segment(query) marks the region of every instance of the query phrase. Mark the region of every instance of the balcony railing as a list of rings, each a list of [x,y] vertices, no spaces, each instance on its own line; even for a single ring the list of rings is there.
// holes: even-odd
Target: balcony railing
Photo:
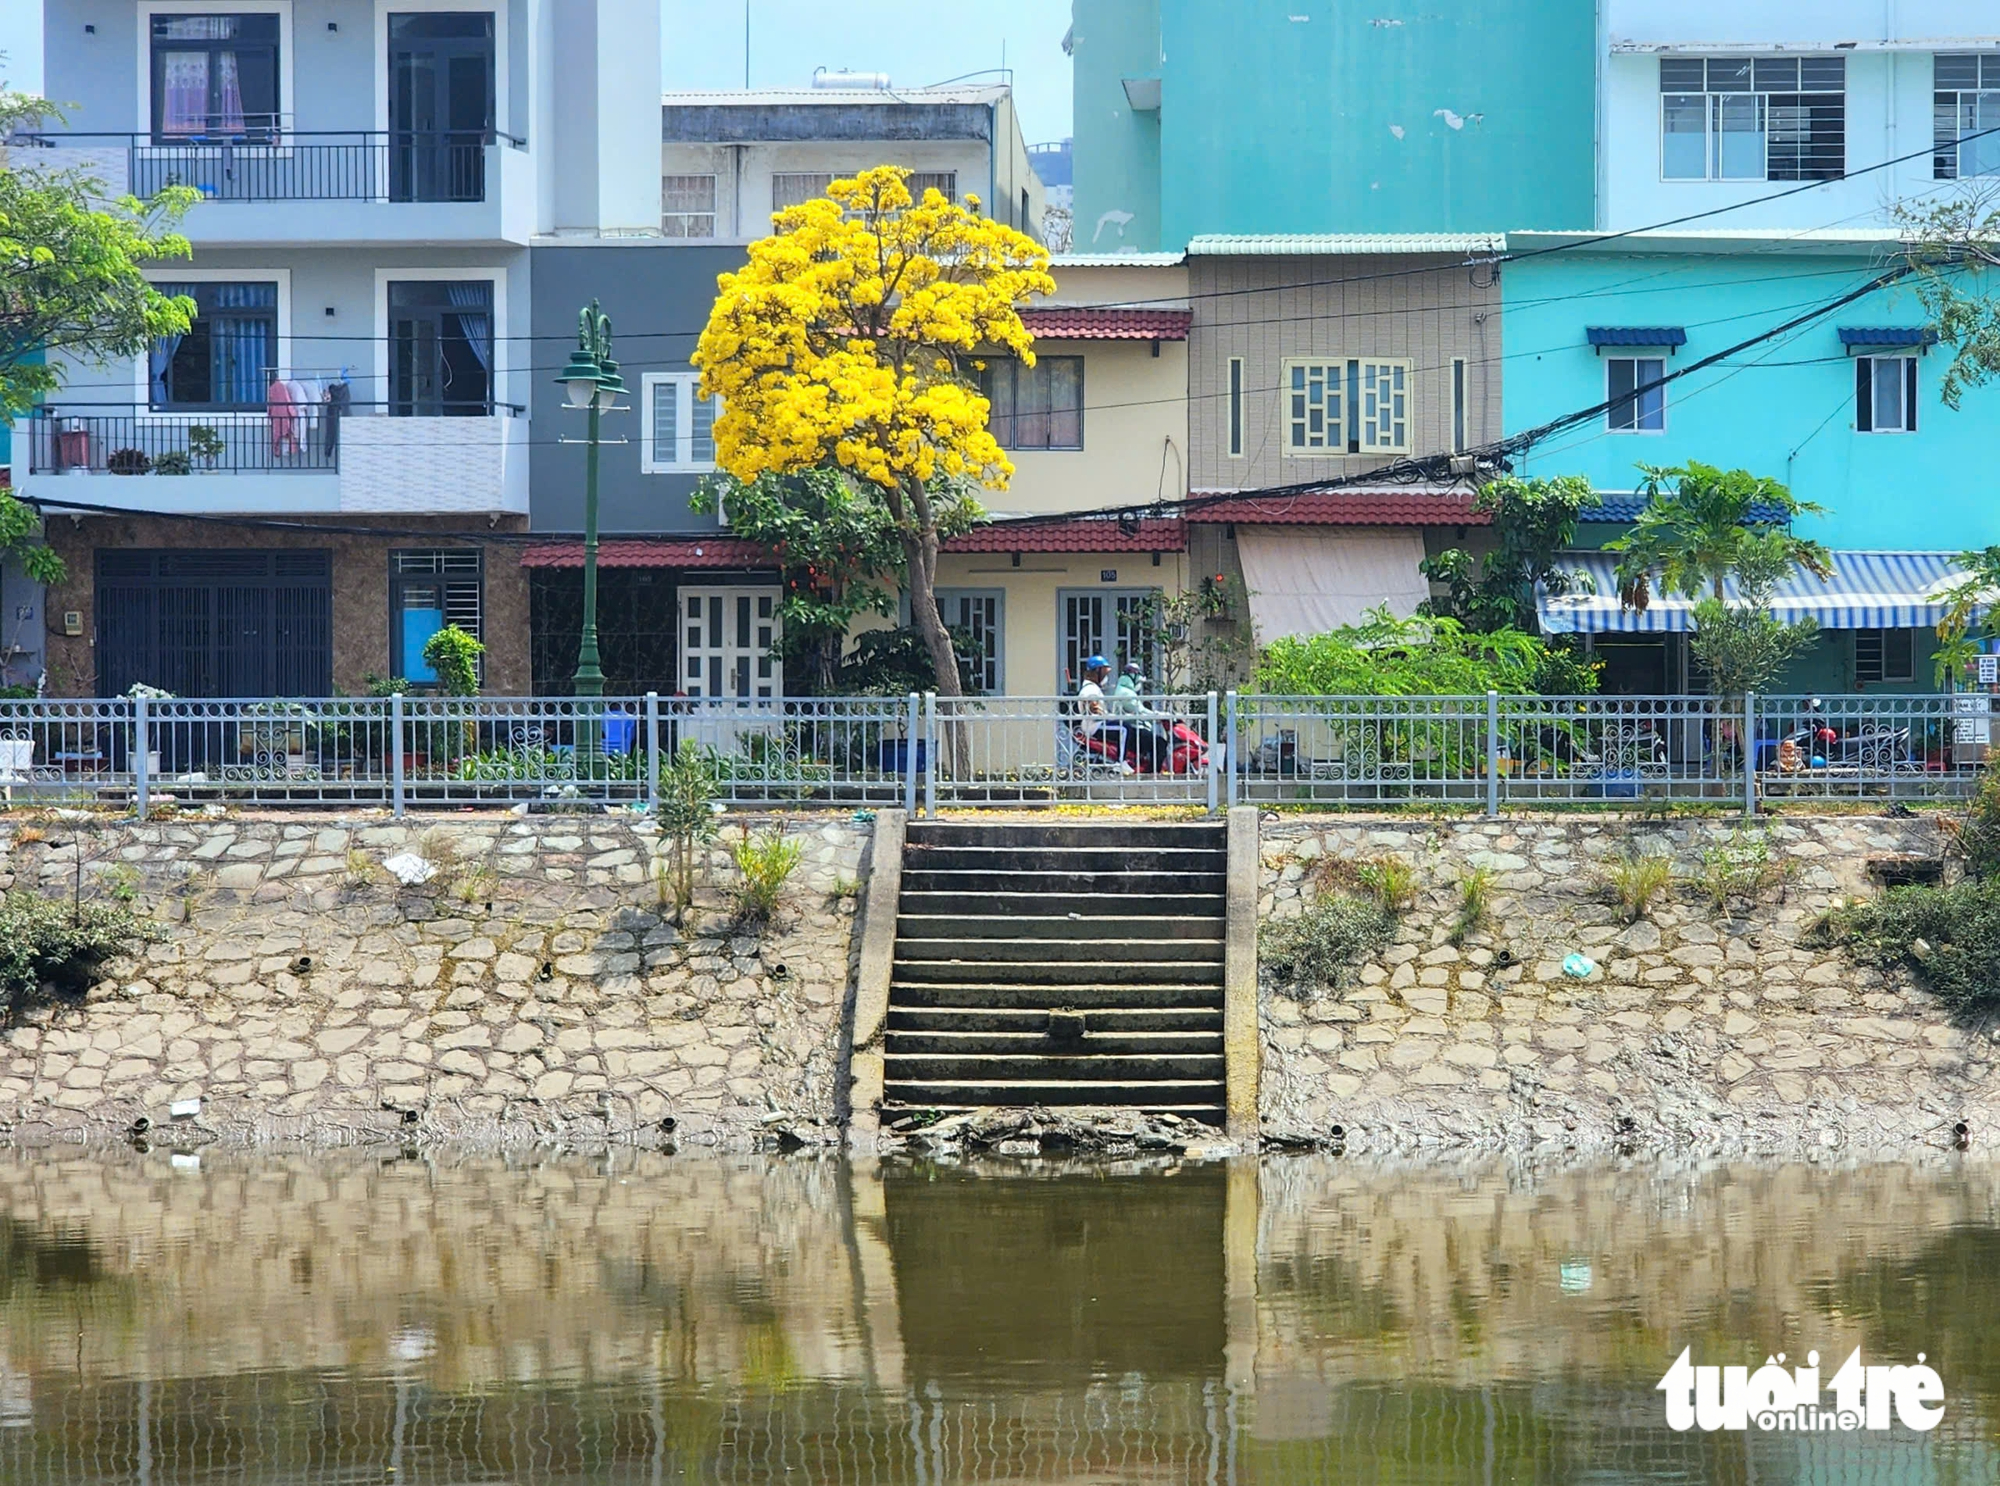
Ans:
[[[285,410],[249,409],[204,411],[101,404],[50,405],[16,429],[26,442],[31,475],[79,474],[142,475],[321,473],[339,470],[342,425],[356,418],[519,416],[525,411],[513,404],[439,405],[406,402],[392,405],[353,402],[337,413],[325,404],[294,404]]]
[[[207,200],[219,202],[339,201],[463,203],[487,199],[487,148],[498,144],[525,149],[525,141],[495,130],[302,131],[262,126],[240,132],[168,137],[142,134],[36,133],[19,139],[24,147],[89,151],[124,150],[127,157],[127,190],[145,198],[168,186],[192,186]]]

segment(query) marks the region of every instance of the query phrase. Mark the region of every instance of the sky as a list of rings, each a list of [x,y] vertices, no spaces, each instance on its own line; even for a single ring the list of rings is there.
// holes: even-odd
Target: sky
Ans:
[[[1003,64],[1013,69],[1022,129],[1030,143],[1058,140],[1071,133],[1071,64],[1059,45],[1070,23],[1070,0],[838,0],[662,0],[664,88],[737,88],[744,82],[744,6],[748,4],[750,24],[750,81],[753,86],[804,86],[816,67],[888,73],[897,86],[920,86]],[[0,77],[29,92],[40,89],[41,5],[31,0],[0,0]]]

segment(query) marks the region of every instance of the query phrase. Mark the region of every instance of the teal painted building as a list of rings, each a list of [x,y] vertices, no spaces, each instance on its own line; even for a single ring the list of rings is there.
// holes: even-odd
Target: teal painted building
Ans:
[[[1953,411],[1937,395],[1948,352],[1923,345],[1926,316],[1911,288],[1893,286],[1626,404],[1531,449],[1515,466],[1529,475],[1584,474],[1603,492],[1632,491],[1640,480],[1637,464],[1672,465],[1693,459],[1777,478],[1828,513],[1801,523],[1801,531],[1835,548],[1862,550],[1957,550],[2000,542],[2000,506],[1976,472],[1987,465],[2000,412],[2000,386],[1974,388]],[[1763,240],[1729,233],[1666,238],[1649,234],[1507,263],[1502,270],[1504,343],[1503,424],[1510,436],[1597,403],[1763,333],[1867,283],[1883,270],[1882,246],[1861,234]],[[1552,244],[1538,234],[1510,234],[1511,252]]]
[[[1180,248],[1196,235],[1419,232],[1586,228],[1595,221],[1596,6],[1589,0],[1483,0],[1474,6],[1379,0],[1075,0],[1072,35],[1075,101],[1075,238],[1077,251]]]

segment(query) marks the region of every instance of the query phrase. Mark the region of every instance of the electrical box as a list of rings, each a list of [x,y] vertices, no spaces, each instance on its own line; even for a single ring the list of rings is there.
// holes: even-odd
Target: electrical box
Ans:
[[[84,632],[83,616],[81,611],[64,611],[63,615],[61,633],[67,637],[81,637]]]

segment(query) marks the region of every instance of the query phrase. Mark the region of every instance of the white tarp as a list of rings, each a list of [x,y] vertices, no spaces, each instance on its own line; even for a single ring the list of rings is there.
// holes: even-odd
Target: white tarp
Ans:
[[[1417,567],[1426,554],[1420,529],[1237,525],[1237,544],[1257,640],[1263,644],[1284,636],[1312,636],[1361,621],[1365,611],[1386,604],[1397,617],[1409,617],[1429,595],[1429,584]]]

